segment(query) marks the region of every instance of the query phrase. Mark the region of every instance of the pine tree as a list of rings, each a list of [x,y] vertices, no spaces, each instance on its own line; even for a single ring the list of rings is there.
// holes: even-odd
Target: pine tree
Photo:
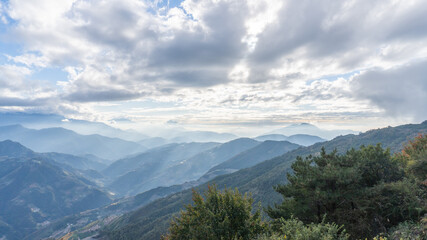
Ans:
[[[204,198],[197,192],[193,189],[193,205],[187,205],[185,210],[181,212],[179,216],[174,218],[171,223],[168,235],[163,239],[178,240],[185,239],[226,240],[243,239],[241,240],[252,239],[265,230],[266,228],[265,224],[261,221],[260,212],[259,210],[252,214],[252,209],[253,199],[246,194],[242,196],[237,189],[233,190],[226,189],[222,192],[214,186],[208,188]]]
[[[274,207],[269,207],[267,211],[270,217],[274,219],[296,217],[306,224],[319,223],[325,218],[326,222],[333,222],[345,228],[354,238],[371,237],[383,232],[402,221],[409,220],[418,220],[422,203],[419,198],[420,188],[409,179],[405,178],[405,173],[396,160],[391,156],[389,151],[382,149],[380,145],[366,147],[362,146],[359,150],[352,149],[343,155],[339,155],[334,151],[328,154],[323,148],[319,156],[315,157],[310,156],[305,159],[299,157],[292,165],[293,173],[287,176],[289,184],[276,186],[275,190],[283,196],[284,200],[281,204]]]

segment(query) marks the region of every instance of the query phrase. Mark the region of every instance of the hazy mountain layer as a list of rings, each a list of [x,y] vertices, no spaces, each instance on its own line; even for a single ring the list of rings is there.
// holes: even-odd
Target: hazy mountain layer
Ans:
[[[236,135],[228,133],[219,133],[207,131],[186,131],[184,132],[180,132],[176,134],[169,139],[170,142],[175,142],[179,143],[184,142],[227,142],[232,140],[238,138]]]
[[[211,168],[229,159],[234,156],[255,146],[261,143],[248,138],[241,138],[220,145],[214,148],[207,150],[196,155],[178,162],[176,162],[172,165],[149,174],[153,170],[150,168],[140,168],[121,177],[110,186],[117,191],[128,189],[128,193],[133,194],[140,193],[159,186],[169,186],[182,183],[189,181],[196,180],[204,174]],[[144,176],[143,181],[141,176]],[[151,176],[148,178],[145,176]]]
[[[152,138],[147,138],[140,141],[138,141],[138,143],[147,148],[149,148],[148,149],[157,147],[170,143],[169,141],[164,138],[160,137],[154,137]]]
[[[325,139],[331,139],[337,136],[349,134],[357,134],[357,132],[350,130],[327,130],[321,129],[314,125],[307,123],[302,123],[298,124],[293,124],[289,126],[272,131],[267,134],[280,134],[288,136],[299,134],[305,134],[309,135],[318,136]]]
[[[62,116],[54,114],[41,114],[33,113],[11,112],[2,112],[0,115],[0,126],[12,125],[19,124],[29,128],[33,128],[38,129],[45,128],[60,127],[68,129],[84,135],[97,134],[113,138],[119,138],[130,141],[141,141],[139,140],[149,137],[145,135],[134,131],[126,131],[116,128],[115,128],[103,123],[72,119],[67,119]]]
[[[101,173],[113,180],[111,185],[110,183],[110,188],[114,191],[120,194],[126,194],[129,190],[136,191],[141,191],[138,185],[156,176],[169,167],[175,165],[184,160],[219,145],[219,143],[183,143],[179,144],[171,144],[150,150],[141,154],[131,157],[119,160],[113,163]]]
[[[37,130],[25,128],[19,125],[0,126],[0,140],[6,140],[8,139],[19,142],[25,146],[30,148],[38,152],[55,152],[79,155],[92,154],[105,159],[116,159],[135,153],[145,151],[144,147],[134,142],[126,141],[121,139],[105,137],[100,135],[81,135],[69,130],[62,128],[49,128]]]
[[[305,146],[309,146],[319,142],[327,141],[325,139],[319,138],[321,137],[305,134],[297,134],[289,136],[290,137],[280,134],[270,134],[268,135],[264,135],[256,137],[255,140],[261,141],[265,141],[269,140],[274,141],[286,141],[300,145]]]

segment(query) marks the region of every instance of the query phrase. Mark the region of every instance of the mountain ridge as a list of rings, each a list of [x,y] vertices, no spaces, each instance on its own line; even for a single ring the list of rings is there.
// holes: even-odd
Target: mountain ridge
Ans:
[[[312,124],[308,123],[301,123],[297,124],[291,124],[291,125],[274,130],[266,134],[282,134],[286,136],[294,135],[299,134],[304,134],[316,136],[329,140],[341,135],[352,134],[357,134],[358,132],[351,130],[330,130],[322,129]]]

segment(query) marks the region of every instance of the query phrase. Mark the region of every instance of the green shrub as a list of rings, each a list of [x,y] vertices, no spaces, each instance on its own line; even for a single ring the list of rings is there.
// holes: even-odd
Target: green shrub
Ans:
[[[258,238],[258,240],[284,240],[282,239],[291,240],[345,240],[349,239],[349,235],[345,231],[343,228],[333,223],[332,224],[323,222],[316,224],[313,223],[306,225],[301,221],[295,218],[293,218],[286,220],[282,219],[278,220],[279,224],[279,231],[271,235],[264,235]]]

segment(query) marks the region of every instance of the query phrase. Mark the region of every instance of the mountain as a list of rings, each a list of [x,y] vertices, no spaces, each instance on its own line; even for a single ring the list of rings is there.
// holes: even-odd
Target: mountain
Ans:
[[[113,138],[120,138],[129,141],[139,141],[142,139],[149,137],[145,135],[134,131],[127,131],[112,127],[104,123],[73,119],[68,119],[62,116],[54,114],[25,113],[21,112],[0,112],[0,126],[19,124],[28,128],[32,128],[36,129],[45,128],[60,127],[68,129],[84,135],[98,134]]]
[[[202,142],[227,142],[234,139],[239,138],[235,135],[227,133],[220,133],[205,131],[178,131],[178,132],[170,134],[166,137],[153,137],[142,139],[138,143],[148,148],[153,148],[172,143],[181,143]]]
[[[72,230],[83,227],[88,224],[90,220],[94,221],[107,215],[116,216],[145,205],[155,200],[180,191],[194,187],[209,180],[207,174],[196,181],[192,181],[177,185],[173,185],[168,187],[158,187],[131,197],[123,198],[112,204],[104,207],[80,214],[71,218],[63,219],[53,224],[50,229],[57,229],[53,226],[62,226],[69,222],[73,224]],[[300,147],[301,146],[287,142],[281,142],[267,141],[262,143],[258,143],[245,139],[241,139],[239,140],[234,140],[228,144],[227,143],[197,155],[200,156],[207,156],[208,151],[213,154],[231,150],[227,148],[235,144],[238,146],[244,143],[255,144],[255,146],[234,156],[228,160],[216,166],[212,169],[218,169],[218,166],[232,166],[234,171],[241,168],[249,167],[264,160],[280,155],[290,150]],[[49,232],[47,229],[43,229],[31,237],[40,236],[47,237]],[[219,174],[219,172],[211,169],[209,172],[215,174]],[[96,222],[95,227],[103,222]],[[224,151],[217,151],[220,149]],[[215,154],[218,156],[222,154]]]
[[[36,157],[38,158],[49,159],[56,162],[62,167],[66,165],[75,169],[83,170],[87,170],[91,169],[98,170],[106,167],[106,165],[100,162],[95,161],[84,157],[80,157],[68,154],[57,153],[53,152],[47,153],[37,153],[25,147],[19,143],[8,140],[0,141],[0,158],[27,158]]]
[[[115,193],[124,194],[130,190],[135,191],[141,191],[137,186],[142,183],[154,177],[165,169],[178,163],[199,153],[215,147],[219,145],[219,143],[181,143],[179,144],[176,143],[156,148],[135,156],[118,160],[101,172],[112,180],[112,182],[109,186]]]
[[[154,170],[147,168],[139,168],[138,170],[126,174],[117,179],[110,187],[116,191],[122,191],[127,190],[129,194],[134,194],[146,191],[153,188],[161,186],[170,186],[176,184],[180,184],[188,181],[197,180],[211,168],[229,159],[234,156],[255,146],[261,143],[248,138],[239,138],[200,153],[189,158],[184,159],[171,165],[164,169]],[[147,170],[152,173],[147,174]],[[138,182],[134,181],[139,178]]]
[[[0,223],[1,235],[6,237],[6,239],[20,239],[39,228],[61,217],[106,205],[111,202],[110,196],[97,188],[95,184],[73,173],[63,169],[58,166],[51,164],[50,160],[43,157],[18,143],[10,141],[2,141],[0,145]]]
[[[149,149],[158,147],[170,143],[167,139],[160,137],[151,137],[153,138],[148,138],[138,141],[138,143],[145,147]]]
[[[14,158],[27,159],[33,158],[42,159],[52,165],[59,167],[76,175],[82,177],[86,178],[97,183],[98,184],[103,185],[104,176],[97,171],[106,167],[106,165],[97,161],[84,157],[80,157],[72,155],[52,152],[48,153],[37,153],[25,147],[19,143],[8,140],[0,141],[0,159]]]
[[[254,138],[255,140],[260,141],[287,141],[288,137],[284,135],[280,134],[268,134],[266,135],[262,135]]]
[[[309,146],[319,142],[323,142],[327,140],[320,138],[321,137],[305,134],[296,134],[288,137],[287,141],[304,146]]]
[[[238,138],[236,135],[228,133],[219,133],[207,131],[187,131],[183,132],[180,132],[172,136],[169,140],[171,142],[181,143],[184,142],[227,142],[232,140]]]
[[[273,131],[267,134],[281,134],[287,136],[289,136],[299,134],[306,134],[311,135],[318,136],[325,139],[331,139],[337,136],[349,134],[357,134],[357,132],[350,130],[327,130],[321,129],[314,125],[307,123],[301,123],[297,124],[293,124]]]
[[[270,205],[281,201],[281,196],[274,191],[273,186],[277,184],[282,184],[286,183],[286,174],[291,171],[291,165],[297,156],[305,156],[311,154],[318,154],[323,146],[328,152],[337,149],[341,154],[351,148],[357,148],[363,145],[382,143],[382,146],[390,148],[393,153],[401,150],[404,143],[415,136],[419,133],[427,133],[427,121],[420,124],[411,124],[368,131],[357,135],[352,134],[344,136],[337,137],[330,141],[318,143],[308,147],[302,147],[275,158],[260,163],[252,167],[240,170],[234,173],[220,176],[196,188],[197,191],[202,191],[206,189],[208,185],[217,184],[222,189],[225,185],[229,188],[238,188],[240,192],[251,192],[255,202],[261,201],[264,206]],[[191,202],[192,191],[189,189],[157,200],[135,211],[125,214],[112,222],[101,230],[103,236],[107,236],[111,239],[116,239],[119,235],[121,238],[128,239],[159,239],[161,234],[165,233],[172,215],[178,213],[183,206]]]
[[[119,138],[128,141],[136,142],[142,139],[146,139],[148,136],[133,130],[131,131],[122,130],[117,128],[112,127],[104,123],[72,119],[67,119],[66,121],[62,121],[58,127],[65,128],[76,132],[80,134],[88,135],[97,134],[105,136],[112,138]]]
[[[203,175],[199,181],[203,183],[218,176],[234,172],[241,169],[253,166],[259,163],[264,161],[284,154],[300,147],[300,145],[294,144],[287,141],[264,141],[264,142],[248,150],[243,152],[220,164],[210,169],[207,173]]]
[[[264,135],[256,137],[255,140],[262,141],[270,140],[275,141],[289,141],[289,142],[304,146],[309,146],[319,142],[327,141],[325,139],[319,138],[321,137],[305,134],[297,134],[289,136],[290,137],[280,134],[267,134],[269,135]]]
[[[51,152],[47,153],[41,153],[39,154],[47,158],[54,159],[56,162],[68,165],[76,169],[83,170],[90,170],[90,169],[99,171],[107,167],[107,164],[106,164],[102,162],[96,161],[83,157],[76,156],[68,154],[58,153],[54,152]]]
[[[38,152],[57,152],[78,155],[92,154],[105,159],[117,159],[133,153],[141,152],[145,150],[144,147],[134,142],[126,141],[121,139],[105,137],[100,135],[81,135],[69,130],[62,128],[49,128],[37,130],[26,128],[20,125],[0,126],[0,140],[6,140],[8,139],[19,142],[28,147]]]
[[[3,158],[21,158],[26,157],[24,158],[35,157],[38,155],[36,153],[20,144],[12,141],[11,140],[7,140],[5,141],[1,141],[0,144],[0,159]]]

